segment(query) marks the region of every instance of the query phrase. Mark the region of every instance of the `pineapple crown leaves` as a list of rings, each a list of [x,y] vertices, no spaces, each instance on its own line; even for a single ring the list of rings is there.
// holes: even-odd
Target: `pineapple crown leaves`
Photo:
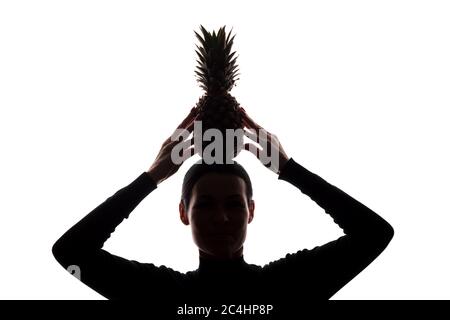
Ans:
[[[194,32],[201,45],[197,47],[196,53],[198,57],[197,61],[198,65],[195,72],[201,88],[205,90],[209,94],[224,94],[231,90],[237,79],[239,69],[236,62],[238,56],[235,57],[236,52],[230,53],[235,35],[231,36],[231,30],[227,35],[225,30],[226,26],[221,27],[218,32],[214,31],[210,33],[200,24],[201,35],[195,31]]]

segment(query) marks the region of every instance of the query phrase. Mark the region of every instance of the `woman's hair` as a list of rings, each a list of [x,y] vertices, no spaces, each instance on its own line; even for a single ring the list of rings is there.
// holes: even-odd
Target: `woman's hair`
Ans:
[[[184,177],[182,188],[182,192],[181,199],[184,203],[186,210],[189,206],[193,188],[196,182],[204,175],[210,173],[230,174],[235,175],[242,178],[246,185],[246,190],[247,202],[249,203],[253,195],[253,191],[251,181],[249,176],[245,169],[238,163],[232,159],[232,164],[216,164],[218,163],[208,164],[205,163],[201,160],[199,160],[189,168]]]

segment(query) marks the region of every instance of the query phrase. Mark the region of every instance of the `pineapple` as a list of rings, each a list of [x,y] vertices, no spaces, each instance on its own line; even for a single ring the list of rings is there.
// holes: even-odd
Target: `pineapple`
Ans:
[[[236,52],[231,52],[233,41],[235,36],[231,37],[231,30],[226,36],[225,25],[216,32],[209,33],[201,24],[200,29],[203,37],[198,33],[194,31],[195,34],[200,43],[196,51],[198,57],[197,62],[198,64],[196,72],[197,81],[205,92],[196,105],[198,116],[197,120],[202,120],[202,138],[205,131],[211,128],[219,129],[222,134],[223,140],[223,162],[236,156],[238,152],[237,140],[235,140],[232,154],[226,154],[226,129],[243,129],[243,123],[242,116],[239,110],[239,103],[229,92],[235,84],[236,78],[239,74],[235,56]],[[210,141],[202,141],[203,150],[212,142]],[[214,151],[212,155],[214,158]]]

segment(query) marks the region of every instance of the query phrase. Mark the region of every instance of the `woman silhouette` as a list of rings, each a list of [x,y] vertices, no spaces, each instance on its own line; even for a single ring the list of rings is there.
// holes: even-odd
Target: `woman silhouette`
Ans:
[[[80,272],[79,278],[82,282],[109,299],[148,299],[156,306],[166,305],[179,306],[185,303],[207,303],[264,304],[291,306],[307,299],[328,299],[370,264],[386,247],[393,237],[393,228],[377,214],[333,185],[303,167],[286,154],[276,136],[264,130],[241,109],[244,119],[245,127],[251,130],[263,130],[267,133],[267,144],[260,144],[258,137],[246,130],[246,135],[264,148],[268,146],[279,153],[279,167],[273,171],[283,180],[293,185],[323,208],[343,230],[345,235],[333,241],[310,250],[304,249],[262,266],[247,263],[244,259],[243,250],[247,227],[254,217],[255,203],[252,197],[252,187],[250,179],[244,168],[237,163],[219,165],[195,164],[189,169],[184,178],[179,210],[181,222],[191,226],[193,239],[199,250],[199,268],[183,274],[168,267],[128,260],[111,254],[101,248],[118,225],[131,213],[136,206],[162,182],[175,173],[181,165],[171,161],[171,151],[178,140],[167,139],[149,170],[142,173],[132,182],[108,198],[69,230],[55,243],[52,249],[55,259],[66,269],[76,266]],[[184,128],[192,132],[196,114],[194,107],[177,129]],[[254,145],[246,143],[245,150],[250,151],[260,160],[260,153]],[[192,138],[191,145],[183,151],[186,159],[195,154]]]

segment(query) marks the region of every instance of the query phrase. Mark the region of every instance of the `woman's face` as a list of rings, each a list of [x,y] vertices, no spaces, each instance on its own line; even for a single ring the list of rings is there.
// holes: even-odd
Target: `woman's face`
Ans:
[[[214,173],[210,173],[201,177],[193,187],[189,208],[185,208],[183,202],[180,202],[180,218],[184,224],[189,225],[190,223],[194,241],[198,247],[201,255],[224,259],[237,257],[243,254],[243,244],[246,238],[247,224],[253,220],[254,204],[253,199],[247,204],[246,191],[246,186],[243,179],[235,175]]]

